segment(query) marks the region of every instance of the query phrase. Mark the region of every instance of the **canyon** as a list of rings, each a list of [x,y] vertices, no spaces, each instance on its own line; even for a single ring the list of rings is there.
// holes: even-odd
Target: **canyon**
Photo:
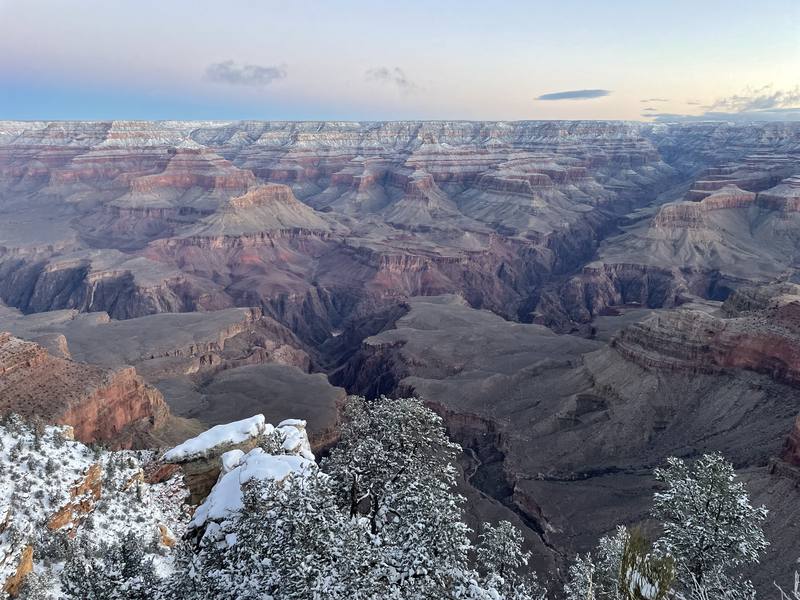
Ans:
[[[761,590],[791,575],[800,525],[800,125],[791,123],[471,122],[0,122],[0,333],[0,400],[0,409],[74,427],[76,439],[125,447],[164,447],[208,427],[261,414],[274,423],[289,415],[303,417],[315,453],[335,443],[339,407],[347,393],[418,396],[443,416],[452,438],[463,446],[461,486],[471,523],[502,516],[521,526],[539,570],[558,580],[569,557],[589,549],[618,523],[647,523],[653,471],[669,455],[692,457],[714,449],[727,455],[745,479],[755,500],[771,508],[765,529],[772,544],[753,580]]]

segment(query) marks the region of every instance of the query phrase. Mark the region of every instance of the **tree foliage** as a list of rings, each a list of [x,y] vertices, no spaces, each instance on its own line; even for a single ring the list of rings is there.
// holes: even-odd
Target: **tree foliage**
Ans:
[[[767,513],[766,507],[753,507],[742,482],[738,480],[732,465],[719,454],[707,454],[690,464],[678,458],[668,458],[666,468],[655,469],[655,477],[666,486],[664,490],[656,493],[654,499],[653,516],[663,524],[664,532],[655,545],[664,554],[675,556],[678,580],[685,589],[692,589],[699,586],[717,595],[726,589],[748,587],[747,583],[733,578],[733,574],[744,564],[756,562],[768,545],[761,527]],[[746,597],[750,595],[749,590],[742,594]]]

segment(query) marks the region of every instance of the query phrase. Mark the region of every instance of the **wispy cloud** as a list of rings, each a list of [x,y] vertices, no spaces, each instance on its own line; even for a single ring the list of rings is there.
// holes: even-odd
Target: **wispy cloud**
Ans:
[[[643,113],[643,117],[654,118],[658,121],[682,121],[705,120],[730,121],[795,121],[800,120],[800,86],[791,89],[779,90],[774,89],[772,84],[758,88],[747,88],[741,93],[719,98],[708,105],[702,105],[696,101],[686,101],[688,105],[701,106],[704,111],[700,114],[652,113]]]
[[[208,65],[205,72],[206,79],[216,82],[235,85],[254,86],[264,86],[270,84],[274,81],[285,78],[287,74],[286,66],[265,66],[249,64],[237,64],[232,59]]]
[[[708,107],[710,111],[734,112],[738,113],[752,111],[770,110],[788,108],[800,108],[800,86],[787,90],[775,90],[772,85],[759,88],[747,88],[744,93],[719,98]]]
[[[649,98],[647,99],[643,99],[639,101],[642,103],[653,103],[657,102],[659,103],[668,102],[669,100],[670,99],[662,98]]]
[[[686,103],[688,105],[697,106],[703,104],[699,101],[693,100],[687,100]]]
[[[593,99],[607,96],[612,93],[610,90],[598,89],[582,89],[580,90],[571,90],[544,94],[537,97],[536,100],[543,101],[572,100],[578,100]]]
[[[411,91],[419,88],[416,84],[408,78],[405,72],[399,67],[388,67],[383,66],[369,69],[365,72],[365,78],[367,81],[374,82],[396,86],[402,91]]]

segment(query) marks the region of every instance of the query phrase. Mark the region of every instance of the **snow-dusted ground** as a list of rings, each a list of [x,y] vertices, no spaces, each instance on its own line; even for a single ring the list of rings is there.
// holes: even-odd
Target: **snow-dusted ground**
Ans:
[[[189,517],[189,507],[185,506],[188,493],[179,474],[160,484],[145,483],[143,467],[153,459],[151,452],[94,450],[71,439],[71,429],[51,426],[35,428],[13,417],[0,427],[0,580],[4,582],[15,573],[25,547],[33,545],[35,571],[57,586],[58,573],[64,564],[58,560],[49,560],[40,546],[43,537],[52,534],[86,542],[89,547],[97,548],[118,543],[130,532],[143,541],[147,552],[152,555],[158,571],[166,575],[171,569],[170,545],[184,534]],[[76,487],[87,483],[87,474],[98,473],[100,498],[95,497],[96,486]],[[57,529],[55,515],[67,514]]]
[[[35,571],[57,596],[63,556],[51,556],[50,544],[53,538],[70,539],[102,553],[104,547],[118,544],[131,532],[139,539],[160,575],[167,576],[173,569],[172,547],[191,529],[204,535],[217,530],[220,524],[242,508],[243,484],[254,479],[282,481],[291,474],[315,472],[317,468],[302,420],[285,420],[276,427],[266,422],[263,415],[215,427],[165,453],[162,459],[173,463],[201,459],[220,460],[221,473],[209,496],[194,512],[187,502],[189,495],[180,472],[160,483],[149,484],[144,473],[164,465],[153,451],[111,451],[89,447],[72,439],[71,427],[33,426],[13,416],[0,425],[0,588],[15,573],[26,548],[33,546]],[[235,448],[220,455],[220,451],[246,442],[256,443],[256,447],[246,452]]]

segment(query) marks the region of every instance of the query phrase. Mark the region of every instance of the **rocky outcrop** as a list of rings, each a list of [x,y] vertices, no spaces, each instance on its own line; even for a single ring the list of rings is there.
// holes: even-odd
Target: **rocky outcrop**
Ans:
[[[686,275],[675,270],[633,263],[592,263],[584,268],[581,274],[572,278],[556,292],[550,291],[541,297],[537,310],[536,322],[548,325],[559,331],[570,331],[576,324],[587,323],[607,309],[617,306],[639,306],[655,308],[676,306],[681,304],[689,291],[691,284]]]
[[[726,369],[745,369],[767,374],[771,378],[800,386],[800,289],[796,286],[778,286],[773,288],[735,293],[725,304],[726,319],[698,310],[678,310],[657,315],[624,329],[613,342],[614,347],[629,360],[647,368],[682,370],[692,372],[714,372]]]
[[[56,357],[37,344],[19,339],[7,334],[0,334],[0,411],[31,417],[38,416],[50,422],[72,426],[77,438],[87,443],[103,441],[120,446],[132,445],[138,434],[146,433],[162,425],[168,416],[168,410],[160,393],[141,379],[132,367],[109,369]]]
[[[776,186],[759,193],[757,199],[757,204],[764,209],[784,212],[796,212],[800,211],[800,175],[795,175],[784,180]]]
[[[256,416],[236,422],[218,425],[188,440],[166,452],[161,459],[168,464],[179,464],[183,473],[184,481],[191,493],[191,503],[198,504],[205,499],[220,477],[233,469],[237,460],[259,446],[277,445],[276,452],[281,448],[288,452],[314,459],[305,430],[305,421],[290,420],[282,422],[276,427],[266,422],[263,415]]]
[[[51,531],[62,530],[68,530],[68,533],[74,536],[81,521],[92,512],[96,503],[102,496],[102,484],[103,470],[101,464],[95,463],[88,470],[85,475],[70,489],[68,502],[54,513],[47,522],[47,526]]]
[[[22,549],[17,566],[12,575],[8,577],[3,585],[3,591],[13,598],[17,596],[21,589],[27,576],[33,571],[34,565],[33,559],[34,553],[34,549],[32,545],[27,545]]]
[[[710,193],[702,198],[695,201],[670,203],[662,206],[653,221],[654,230],[674,231],[678,234],[688,228],[698,229],[707,228],[711,225],[706,218],[707,212],[730,209],[745,209],[753,204],[756,198],[756,194],[742,190],[734,185],[729,185]]]

